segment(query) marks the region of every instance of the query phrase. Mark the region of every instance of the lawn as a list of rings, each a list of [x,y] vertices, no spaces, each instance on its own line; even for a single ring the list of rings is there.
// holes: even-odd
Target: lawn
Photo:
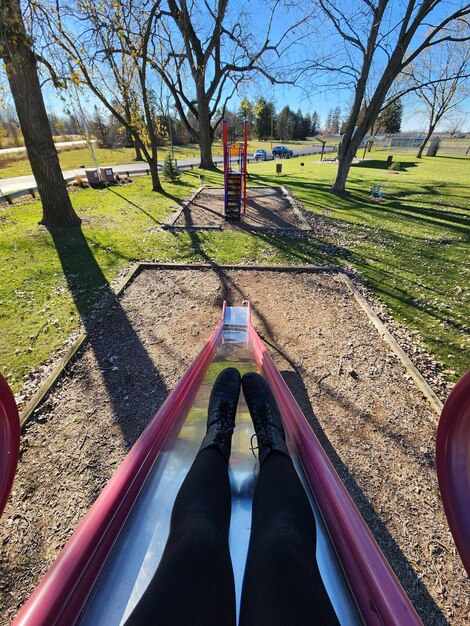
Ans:
[[[332,263],[356,269],[397,320],[417,334],[417,340],[443,363],[450,379],[454,380],[469,368],[469,222],[470,206],[469,181],[470,159],[461,157],[434,157],[416,161],[409,155],[395,155],[406,167],[406,171],[394,175],[383,166],[384,154],[372,153],[371,160],[353,168],[349,179],[349,194],[343,199],[327,192],[335,171],[335,164],[322,164],[312,157],[283,161],[283,175],[276,177],[272,161],[251,166],[251,185],[286,185],[310,211],[320,214],[333,222],[340,237],[300,238],[245,232],[168,233],[157,228],[181,199],[199,186],[198,171],[187,172],[179,185],[165,185],[167,195],[161,196],[150,192],[148,177],[138,177],[132,185],[110,190],[80,190],[72,193],[73,205],[83,219],[82,230],[51,235],[46,229],[37,225],[41,213],[39,201],[0,208],[0,354],[1,370],[17,392],[29,373],[65,344],[81,319],[86,325],[93,312],[110,290],[110,284],[135,260],[189,261],[202,260],[224,263],[254,262],[267,263]],[[370,202],[369,192],[372,185],[382,185],[386,195],[384,204]],[[206,184],[222,185],[221,172],[206,174]]]

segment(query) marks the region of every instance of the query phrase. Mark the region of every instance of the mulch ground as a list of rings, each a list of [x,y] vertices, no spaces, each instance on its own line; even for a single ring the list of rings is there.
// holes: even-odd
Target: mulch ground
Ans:
[[[246,212],[241,214],[241,221],[225,220],[224,213],[224,190],[220,188],[204,188],[185,204],[183,210],[174,214],[166,226],[181,229],[255,230],[257,229],[290,231],[295,230],[310,230],[309,226],[297,205],[296,201],[282,187],[247,187],[247,195]]]
[[[238,305],[249,298],[253,306],[255,326],[270,349],[281,372],[425,624],[469,624],[469,584],[446,524],[440,501],[435,471],[434,448],[437,418],[338,276],[330,274],[292,273],[252,270],[152,270],[142,271],[92,334],[84,348],[27,426],[22,439],[21,456],[13,491],[0,525],[0,564],[1,624],[9,624],[169,392],[191,362],[218,321],[223,299]]]

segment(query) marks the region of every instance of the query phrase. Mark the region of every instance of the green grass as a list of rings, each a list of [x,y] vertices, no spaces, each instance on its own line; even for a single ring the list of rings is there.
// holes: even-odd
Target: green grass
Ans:
[[[81,319],[86,323],[96,306],[110,291],[109,284],[135,260],[151,260],[281,263],[331,263],[354,268],[360,272],[367,284],[385,303],[394,317],[420,336],[423,345],[445,365],[452,381],[468,368],[468,316],[469,270],[468,256],[470,199],[468,177],[470,158],[438,157],[416,161],[409,155],[396,155],[395,159],[407,164],[407,171],[394,174],[383,168],[382,162],[386,155],[374,153],[370,162],[352,168],[348,196],[340,199],[328,192],[336,167],[310,157],[283,162],[283,175],[275,176],[273,162],[252,165],[250,185],[286,185],[309,210],[324,216],[335,225],[339,237],[296,238],[270,234],[238,232],[200,232],[175,234],[157,229],[175,206],[178,201],[200,185],[197,170],[184,173],[182,185],[165,185],[167,196],[151,193],[149,177],[138,177],[133,184],[114,190],[81,190],[72,194],[75,209],[83,219],[82,230],[51,235],[45,228],[36,225],[42,213],[39,201],[0,208],[0,369],[17,392],[28,374],[64,344]],[[387,197],[383,204],[371,203],[369,189],[376,184],[383,186]],[[206,173],[206,184],[222,185],[221,172]]]

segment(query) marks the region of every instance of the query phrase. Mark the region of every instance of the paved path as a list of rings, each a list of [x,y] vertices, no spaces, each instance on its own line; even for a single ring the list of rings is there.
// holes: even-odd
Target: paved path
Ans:
[[[32,189],[37,190],[35,179],[33,175],[26,175],[24,176],[5,178],[0,178],[0,196],[12,194],[23,191],[27,192]],[[149,170],[147,162],[132,162],[134,163],[108,166],[107,167],[112,167],[115,173],[124,174],[129,173],[129,175],[144,174]],[[77,175],[85,176],[85,168],[75,168],[77,169],[63,170],[64,179],[68,181],[74,180]],[[199,166],[200,158],[183,158],[177,160],[179,166],[185,168],[192,166]],[[301,148],[293,152],[295,156],[314,154],[321,152],[321,147],[312,146],[311,148]],[[221,156],[215,156],[214,161],[217,165],[221,165],[223,161]],[[159,162],[159,168],[161,169],[163,163]],[[251,160],[254,155],[247,155]],[[268,160],[272,158],[268,153]],[[99,167],[105,167],[101,163]],[[72,143],[68,141],[68,146]]]

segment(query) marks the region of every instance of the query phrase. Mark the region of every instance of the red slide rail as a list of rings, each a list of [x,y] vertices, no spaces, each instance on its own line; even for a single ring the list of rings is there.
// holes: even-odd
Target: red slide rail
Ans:
[[[415,626],[423,624],[420,619],[336,472],[260,338],[251,324],[249,330],[256,361],[267,380],[279,406],[287,432],[294,443],[345,573],[365,623],[369,626],[375,625],[398,626]]]
[[[468,575],[470,576],[470,370],[463,377],[456,385],[450,394],[444,406],[437,430],[436,453],[437,472],[442,501],[449,527],[452,533],[457,548]]]
[[[17,408],[13,394],[4,378],[0,374],[0,517],[2,514],[10,493],[16,471],[18,461],[20,442],[20,422]]]
[[[217,348],[222,331],[225,308],[224,304],[221,321],[203,348],[173,390],[82,521],[49,570],[13,622],[13,626],[71,626],[76,623],[142,488],[160,450],[174,424],[184,419]]]

